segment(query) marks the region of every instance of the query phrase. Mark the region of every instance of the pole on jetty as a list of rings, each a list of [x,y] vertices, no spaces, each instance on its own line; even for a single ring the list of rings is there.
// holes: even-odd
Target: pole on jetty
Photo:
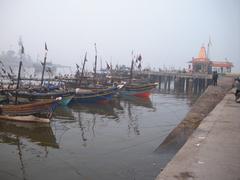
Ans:
[[[80,87],[82,80],[84,71],[86,60],[87,62],[87,51],[85,54],[83,65],[81,74],[79,84]]]
[[[168,85],[168,91],[170,91],[171,78],[172,77],[168,76],[168,83],[167,81]]]
[[[43,65],[42,75],[41,80],[41,87],[43,84],[44,75],[46,64],[47,54],[48,50],[46,42],[45,44],[45,52],[44,61],[42,65]]]
[[[161,90],[161,76],[159,76],[159,90]]]

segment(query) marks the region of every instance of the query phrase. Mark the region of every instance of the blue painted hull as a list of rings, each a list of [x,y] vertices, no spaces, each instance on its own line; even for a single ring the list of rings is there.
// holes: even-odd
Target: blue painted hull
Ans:
[[[72,99],[71,103],[95,103],[103,101],[107,101],[111,100],[113,95],[116,91],[118,89],[114,88],[110,88],[110,89],[103,90],[96,92],[89,93],[85,93],[75,94],[75,95]]]
[[[112,94],[108,94],[99,96],[86,97],[84,96],[80,97],[82,96],[77,96],[73,97],[72,101],[70,102],[73,103],[71,102],[76,103],[96,103],[102,101],[107,101],[112,99]]]

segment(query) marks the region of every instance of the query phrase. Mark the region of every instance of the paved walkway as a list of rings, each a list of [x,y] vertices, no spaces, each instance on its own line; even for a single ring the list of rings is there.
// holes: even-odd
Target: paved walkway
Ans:
[[[234,99],[234,95],[231,90],[224,98],[206,118],[201,123],[194,133],[193,133],[185,144],[168,164],[156,179],[157,180],[190,180],[194,179],[209,180],[240,180],[240,103],[235,103]]]

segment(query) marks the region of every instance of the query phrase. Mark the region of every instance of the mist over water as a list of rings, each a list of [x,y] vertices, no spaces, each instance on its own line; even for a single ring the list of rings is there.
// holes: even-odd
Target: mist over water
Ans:
[[[240,66],[239,62],[240,56],[240,2],[236,0],[223,1],[215,0],[210,1],[206,0],[196,0],[192,1],[186,0],[179,1],[175,0],[166,1],[160,0],[146,1],[148,0],[123,0],[119,1],[103,0],[76,0],[60,1],[54,0],[50,1],[46,0],[36,1],[27,0],[17,1],[0,0],[0,21],[1,25],[0,34],[0,51],[6,51],[10,49],[18,51],[18,46],[17,41],[21,35],[25,48],[26,54],[29,54],[33,60],[43,60],[44,54],[44,43],[47,42],[49,51],[48,54],[48,61],[59,64],[75,66],[75,62],[81,64],[86,50],[88,53],[88,58],[87,69],[92,70],[94,59],[94,43],[97,43],[99,57],[101,57],[103,66],[106,66],[105,61],[110,62],[115,66],[117,64],[124,64],[130,67],[131,55],[132,49],[136,54],[141,53],[143,58],[143,68],[149,67],[156,68],[168,68],[175,67],[176,69],[186,67],[188,61],[197,56],[200,48],[204,44],[206,47],[210,36],[212,43],[210,54],[210,60],[223,60],[226,58],[234,63],[234,71],[240,71]],[[99,60],[98,68],[101,66]]]

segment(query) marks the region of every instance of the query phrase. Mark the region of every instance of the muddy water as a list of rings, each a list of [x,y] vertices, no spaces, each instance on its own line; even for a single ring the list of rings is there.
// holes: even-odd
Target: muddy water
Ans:
[[[154,179],[169,160],[175,152],[174,148],[167,152],[160,152],[156,153],[156,149],[168,134],[184,117],[190,108],[193,99],[187,96],[165,95],[155,93],[148,99],[116,99],[107,104],[89,105],[72,105],[68,107],[59,107],[56,111],[53,119],[50,125],[23,124],[19,123],[0,122],[0,179],[8,180],[9,179],[47,180],[53,179],[64,180],[68,179],[105,180],[134,180],[132,179],[143,180]]]

